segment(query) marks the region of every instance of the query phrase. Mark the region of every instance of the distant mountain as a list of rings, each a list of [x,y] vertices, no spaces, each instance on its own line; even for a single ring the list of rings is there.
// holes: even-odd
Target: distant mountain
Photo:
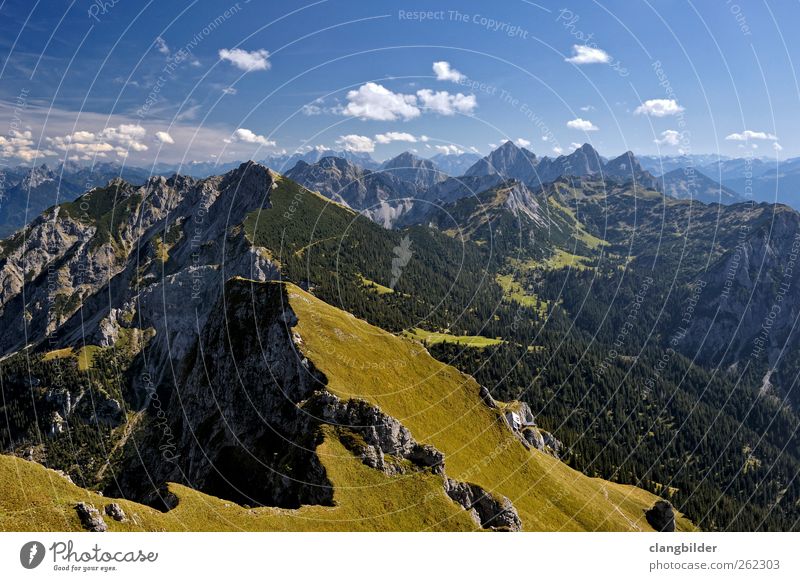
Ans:
[[[720,184],[729,193],[735,194],[736,198],[742,200],[751,199],[757,202],[783,203],[800,210],[800,158],[779,161],[762,158],[749,157],[735,158],[712,155],[692,155],[660,158],[649,156],[639,158],[644,167],[656,175],[667,174],[676,170],[693,170]],[[730,196],[725,193],[719,201],[729,203]]]
[[[482,157],[478,153],[466,152],[459,154],[445,154],[441,153],[433,156],[429,159],[443,172],[451,176],[460,176],[466,174],[464,173]]]
[[[417,191],[415,184],[401,179],[389,171],[373,171],[365,169],[346,159],[335,157],[326,157],[313,164],[301,160],[291,169],[285,173],[287,177],[308,188],[364,214],[386,227],[391,227],[398,217],[410,208]]]
[[[713,154],[690,154],[692,155],[664,156],[656,156],[640,155],[636,157],[645,169],[656,176],[660,176],[671,171],[688,167],[701,168],[717,162],[724,161],[731,159],[730,157]]]
[[[701,171],[707,175],[719,181],[725,186],[737,192],[746,198],[751,198],[756,201],[785,203],[797,209],[800,208],[800,163],[796,160],[777,161],[754,158],[740,158],[721,162],[703,167]]]
[[[85,166],[68,163],[51,168],[44,164],[29,168],[20,166],[0,172],[0,237],[6,236],[24,226],[49,207],[62,202],[74,200],[78,195],[91,188],[104,185],[114,178],[121,177],[133,183],[140,184],[145,182],[150,175],[147,170],[107,163]]]
[[[604,176],[621,182],[634,181],[648,187],[654,187],[656,182],[652,175],[641,167],[632,152],[628,152],[610,161],[606,161],[591,145],[585,144],[571,153],[554,158],[545,157],[538,158],[531,152],[509,141],[472,166],[467,172],[468,176],[497,175],[502,179],[514,179],[535,188],[564,176],[586,177],[593,176]]]
[[[282,173],[286,172],[293,168],[298,162],[302,161],[311,164],[317,163],[324,158],[333,157],[344,159],[362,168],[373,170],[378,168],[381,165],[371,157],[368,153],[344,151],[324,150],[319,150],[315,149],[308,152],[302,153],[296,153],[289,155],[283,155],[271,156],[262,161],[264,164]]]
[[[499,175],[502,179],[515,179],[523,183],[528,183],[535,179],[537,174],[535,168],[538,162],[535,154],[523,148],[518,147],[512,141],[508,141],[478,161],[467,170],[464,175],[469,176]]]
[[[399,179],[412,184],[418,189],[427,189],[440,182],[445,180],[448,176],[444,173],[430,160],[418,157],[409,152],[405,152],[383,163],[379,168],[381,172],[389,174]]]
[[[713,203],[730,204],[744,201],[743,196],[711,179],[698,171],[679,168],[667,173],[658,179],[665,194],[678,199],[691,199],[707,203]]]

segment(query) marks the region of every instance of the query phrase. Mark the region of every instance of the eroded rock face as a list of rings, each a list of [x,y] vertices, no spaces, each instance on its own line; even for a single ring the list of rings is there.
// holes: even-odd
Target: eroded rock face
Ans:
[[[179,482],[210,494],[251,506],[263,505],[293,508],[308,504],[332,505],[333,488],[315,451],[322,439],[322,426],[330,426],[340,441],[369,467],[392,475],[418,469],[440,475],[447,495],[472,513],[478,525],[491,530],[521,530],[519,518],[509,499],[497,499],[479,487],[446,478],[444,455],[435,447],[417,442],[405,426],[370,403],[359,399],[343,400],[326,390],[327,380],[299,350],[302,340],[294,328],[298,320],[290,305],[284,284],[260,284],[234,279],[225,286],[225,297],[212,311],[187,370],[187,375],[164,408],[164,424],[151,426],[148,440],[139,443],[118,478],[121,488],[109,491],[166,508],[172,506],[162,496],[162,483]],[[150,481],[157,489],[148,488]]]
[[[264,166],[249,162],[226,174],[201,180],[180,176],[151,178],[139,188],[118,180],[89,192],[69,205],[54,207],[0,246],[0,347],[0,355],[18,350],[31,338],[50,336],[49,347],[83,344],[110,345],[118,339],[126,318],[136,318],[138,326],[156,330],[150,376],[160,378],[169,366],[187,355],[227,279],[237,275],[264,281],[276,277],[278,269],[247,242],[241,229],[234,228],[253,210],[270,207],[269,196],[275,176]]]
[[[486,529],[515,532],[522,530],[522,524],[516,509],[508,498],[504,497],[497,498],[477,485],[456,481],[445,477],[445,490],[448,496],[467,510],[477,524]]]
[[[319,422],[298,405],[324,386],[326,380],[295,350],[290,330],[296,319],[291,311],[282,285],[256,285],[243,280],[227,284],[225,298],[211,308],[207,324],[190,356],[184,361],[185,375],[177,379],[175,392],[153,393],[151,406],[159,405],[161,422],[150,427],[142,456],[144,465],[132,454],[119,481],[122,494],[158,505],[160,494],[144,475],[149,474],[156,486],[168,482],[179,482],[213,495],[251,506],[263,505],[296,508],[304,504],[331,504],[333,491],[315,452],[320,441]]]
[[[119,522],[123,522],[127,520],[124,511],[121,506],[117,503],[110,503],[105,506],[104,510],[107,515],[115,520]]]
[[[91,532],[105,532],[109,529],[97,508],[92,505],[84,502],[80,502],[74,507],[84,529]]]
[[[385,414],[376,407],[362,400],[353,400],[343,401],[328,391],[317,392],[302,408],[319,421],[346,429],[360,437],[358,441],[354,441],[350,450],[360,456],[366,465],[389,474],[394,474],[403,470],[397,463],[386,461],[386,455],[404,459],[421,468],[431,468],[434,472],[442,473],[444,469],[444,455],[432,446],[416,443],[409,430],[397,420]]]
[[[676,527],[675,518],[675,514],[672,506],[667,500],[658,500],[645,514],[647,522],[658,532],[674,532]]]

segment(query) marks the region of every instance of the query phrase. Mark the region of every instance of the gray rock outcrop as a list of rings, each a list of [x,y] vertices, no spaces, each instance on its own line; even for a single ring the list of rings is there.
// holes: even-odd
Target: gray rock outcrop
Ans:
[[[108,527],[97,508],[90,504],[83,502],[79,502],[74,507],[84,529],[91,532],[106,532]]]

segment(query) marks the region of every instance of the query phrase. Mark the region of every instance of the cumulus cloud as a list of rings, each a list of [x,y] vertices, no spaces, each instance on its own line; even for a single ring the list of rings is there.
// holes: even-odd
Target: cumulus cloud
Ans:
[[[661,145],[678,146],[680,142],[680,133],[675,130],[666,130],[661,133],[661,137],[654,140],[655,143]]]
[[[602,63],[607,63],[611,61],[610,55],[601,49],[596,47],[591,47],[584,45],[573,45],[573,56],[565,59],[568,62],[579,65]]]
[[[155,133],[156,139],[160,142],[166,144],[174,144],[175,142],[172,136],[167,132],[159,131]]]
[[[366,153],[373,152],[375,148],[375,143],[370,137],[354,134],[347,135],[341,136],[336,141],[344,150],[354,152],[362,152]]]
[[[402,132],[389,132],[375,135],[375,141],[379,144],[386,144],[398,141],[413,143],[417,142],[417,138],[413,134]]]
[[[591,121],[580,118],[576,118],[567,122],[567,127],[573,129],[584,131],[597,131],[599,128],[592,123]]]
[[[448,155],[459,155],[465,152],[462,149],[455,145],[435,145],[434,148],[441,153]]]
[[[453,95],[446,91],[439,91],[435,92],[429,89],[423,89],[416,92],[422,107],[445,116],[451,116],[457,113],[470,114],[477,106],[477,102],[474,95],[466,95],[459,93]]]
[[[478,106],[475,95],[452,94],[447,91],[433,91],[429,89],[420,89],[415,95],[396,93],[375,82],[368,82],[357,89],[347,92],[347,105],[340,110],[342,114],[367,120],[393,121],[398,119],[409,120],[420,116],[423,110],[451,117],[457,113],[470,114]],[[309,114],[314,114],[316,110],[311,110]]]
[[[563,154],[563,150],[560,146],[556,146],[552,148],[552,150],[553,152],[558,155],[562,155]]]
[[[20,159],[26,162],[32,161],[38,157],[44,157],[57,155],[54,151],[48,150],[39,150],[35,148],[32,133],[31,131],[23,131],[11,130],[7,136],[0,135],[0,154],[4,158],[8,159],[13,158]]]
[[[677,114],[685,110],[684,108],[677,103],[674,99],[651,99],[645,101],[635,109],[634,114],[640,115],[642,114],[657,117],[663,117]]]
[[[261,49],[253,51],[248,51],[237,48],[233,49],[220,49],[218,54],[221,59],[229,62],[236,67],[244,71],[249,72],[261,70],[267,70],[272,66],[268,59],[269,53],[267,50]]]
[[[416,96],[392,92],[381,85],[373,82],[368,82],[356,90],[352,90],[347,93],[348,104],[343,109],[343,115],[370,120],[393,121],[401,118],[405,120],[416,118],[420,115],[420,111],[416,104]]]
[[[261,145],[261,146],[270,147],[277,145],[275,141],[269,139],[262,135],[259,135],[248,129],[244,128],[238,128],[233,134],[233,141],[237,142]]]
[[[530,141],[520,137],[516,139],[515,143],[520,147],[527,147],[531,145]]]
[[[445,61],[438,61],[433,63],[432,67],[438,81],[448,81],[457,83],[460,82],[466,78],[462,73],[452,68],[449,62]]]
[[[726,140],[733,141],[746,141],[755,140],[776,141],[778,136],[762,131],[756,131],[746,130],[740,133],[732,133],[725,137]]]
[[[582,146],[582,144],[577,142],[571,142],[570,145],[570,149],[575,150],[580,149]]]
[[[83,160],[90,160],[93,156],[104,157],[113,154],[121,158],[127,157],[130,151],[141,152],[148,150],[148,146],[143,142],[146,132],[144,128],[136,124],[129,123],[120,125],[116,127],[108,127],[98,132],[82,131],[76,131],[68,135],[45,138],[49,145],[56,150],[67,152],[73,157]]]

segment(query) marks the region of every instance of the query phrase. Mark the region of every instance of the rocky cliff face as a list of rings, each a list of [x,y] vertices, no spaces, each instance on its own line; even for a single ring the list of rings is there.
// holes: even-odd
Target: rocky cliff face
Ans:
[[[417,190],[421,191],[429,188],[439,182],[445,180],[448,176],[441,171],[432,161],[420,158],[408,152],[405,152],[383,163],[380,167],[380,171],[412,184]]]
[[[391,227],[401,215],[411,207],[418,190],[414,183],[406,181],[392,172],[374,171],[364,169],[347,160],[336,157],[326,157],[313,164],[300,161],[286,174],[289,178],[312,190],[317,191],[326,197],[360,212],[376,222],[386,227]]]
[[[159,378],[170,360],[181,360],[193,343],[226,279],[237,274],[264,281],[275,276],[275,266],[247,242],[239,227],[248,212],[269,206],[269,193],[276,180],[267,168],[250,162],[225,175],[201,180],[177,176],[152,178],[139,188],[117,179],[105,187],[92,190],[74,202],[55,207],[0,245],[0,323],[5,331],[0,339],[0,353],[14,352],[32,341],[46,341],[49,348],[83,343],[102,345],[114,344],[122,327],[154,328],[157,337],[149,372]]]
[[[241,504],[294,508],[308,504],[333,505],[333,487],[315,450],[323,438],[322,426],[328,426],[340,441],[369,467],[391,475],[425,469],[442,476],[445,493],[471,513],[477,524],[488,529],[520,530],[522,525],[511,501],[490,494],[477,485],[455,481],[445,476],[445,455],[431,446],[418,443],[406,427],[374,406],[360,399],[343,400],[326,390],[327,379],[302,353],[303,338],[296,332],[297,317],[290,304],[284,283],[257,284],[237,278],[225,285],[225,294],[209,317],[191,360],[186,362],[187,375],[180,379],[169,399],[161,429],[155,425],[128,458],[110,493],[170,506],[159,485],[174,481]]]
[[[800,294],[797,289],[800,282],[797,261],[800,256],[800,217],[787,207],[775,206],[766,211],[763,206],[754,206],[751,213],[754,220],[740,224],[736,243],[700,277],[694,291],[699,300],[693,312],[684,341],[688,352],[699,352],[703,359],[710,362],[737,366],[766,364],[768,369],[775,363],[791,338],[794,323],[800,311]]]

